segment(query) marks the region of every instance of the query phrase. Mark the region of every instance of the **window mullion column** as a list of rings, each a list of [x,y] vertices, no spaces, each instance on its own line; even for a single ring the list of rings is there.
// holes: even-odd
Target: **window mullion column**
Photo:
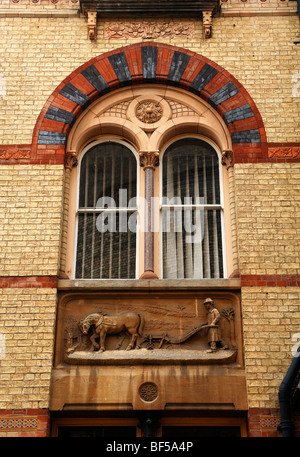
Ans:
[[[65,165],[64,190],[63,213],[62,228],[61,245],[60,260],[60,264],[59,275],[64,278],[68,276],[66,270],[66,260],[67,254],[66,250],[67,246],[68,218],[69,214],[70,187],[70,175],[73,168],[78,166],[78,161],[76,151],[67,151],[65,157]]]
[[[139,279],[158,279],[158,277],[154,271],[154,241],[153,218],[153,208],[152,206],[154,194],[154,177],[155,167],[157,167],[159,163],[159,153],[156,151],[140,151],[140,165],[144,168],[145,188],[145,209],[144,214],[145,218],[144,225],[144,272]]]
[[[238,243],[237,228],[236,213],[235,190],[234,163],[233,156],[233,150],[225,150],[222,154],[222,165],[226,167],[228,172],[229,184],[230,209],[231,222],[232,238],[232,245],[233,267],[233,275],[239,275],[239,254]]]

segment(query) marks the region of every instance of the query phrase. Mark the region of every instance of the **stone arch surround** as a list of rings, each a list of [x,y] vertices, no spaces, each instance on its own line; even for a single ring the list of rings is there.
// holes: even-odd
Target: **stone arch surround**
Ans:
[[[175,86],[193,93],[211,105],[223,119],[231,136],[234,156],[234,162],[250,162],[265,161],[267,157],[267,139],[262,119],[256,105],[247,91],[230,73],[220,66],[203,56],[185,49],[160,43],[144,42],[120,48],[93,58],[78,68],[65,79],[55,90],[47,101],[38,118],[33,134],[31,158],[37,160],[42,158],[52,163],[59,163],[63,161],[68,135],[76,120],[91,103],[108,93],[125,86],[150,83]]]

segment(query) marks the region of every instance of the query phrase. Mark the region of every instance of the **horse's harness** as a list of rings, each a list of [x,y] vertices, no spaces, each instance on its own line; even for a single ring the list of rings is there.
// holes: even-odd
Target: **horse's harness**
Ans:
[[[115,326],[117,325],[115,324],[110,322],[106,322],[104,321],[103,323],[104,317],[104,315],[101,315],[101,319],[99,319],[99,320],[95,325],[96,329],[102,326],[102,325]]]

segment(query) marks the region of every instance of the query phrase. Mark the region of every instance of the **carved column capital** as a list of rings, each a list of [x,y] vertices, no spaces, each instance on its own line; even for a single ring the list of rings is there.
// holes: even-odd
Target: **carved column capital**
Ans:
[[[154,193],[154,172],[155,168],[159,163],[159,151],[139,151],[140,160],[140,164],[145,170],[144,176],[145,180],[145,195],[146,207],[145,222],[144,245],[144,272],[140,278],[143,279],[158,279],[158,276],[154,272],[154,233],[152,229],[152,219],[153,215],[152,200]]]
[[[146,169],[146,168],[150,168],[154,169],[155,167],[159,165],[159,152],[157,151],[141,151],[139,152],[140,160],[140,165]]]
[[[233,151],[231,150],[224,150],[222,153],[222,157],[221,162],[223,166],[224,164],[227,168],[233,167],[234,163],[233,162]]]
[[[71,170],[74,167],[78,165],[78,161],[77,156],[75,151],[67,151],[65,155],[65,167],[67,170]]]

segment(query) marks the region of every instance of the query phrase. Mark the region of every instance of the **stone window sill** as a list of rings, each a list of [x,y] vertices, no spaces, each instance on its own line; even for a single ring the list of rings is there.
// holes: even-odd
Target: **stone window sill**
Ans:
[[[132,290],[139,291],[176,291],[180,290],[193,291],[212,289],[225,290],[236,290],[241,288],[241,280],[236,278],[234,279],[210,279],[196,280],[192,279],[176,280],[164,279],[142,280],[137,279],[133,280],[118,280],[97,280],[91,279],[81,280],[83,279],[74,280],[62,279],[58,281],[58,290],[63,291],[68,291],[72,290],[79,291],[95,291],[99,290],[118,291],[128,291]]]

